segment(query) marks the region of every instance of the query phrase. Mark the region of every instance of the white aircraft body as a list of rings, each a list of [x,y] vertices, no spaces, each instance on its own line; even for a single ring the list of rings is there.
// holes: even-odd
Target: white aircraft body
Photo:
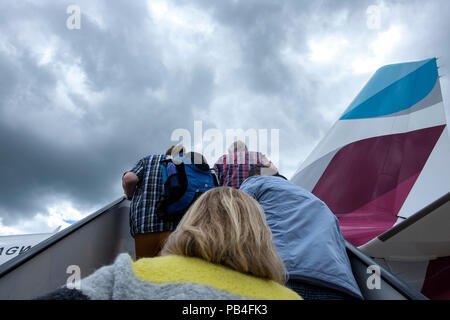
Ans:
[[[31,234],[16,235],[0,236],[0,265],[25,252],[31,249],[32,247],[48,238],[56,233],[61,229],[59,227],[51,233]]]

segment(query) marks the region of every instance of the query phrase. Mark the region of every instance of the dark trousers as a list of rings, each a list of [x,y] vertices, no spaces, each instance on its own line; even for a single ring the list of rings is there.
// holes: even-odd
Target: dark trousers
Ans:
[[[289,280],[286,284],[287,287],[294,291],[298,294],[305,300],[348,300],[355,299],[345,293],[332,289],[318,286],[314,285],[298,280]]]

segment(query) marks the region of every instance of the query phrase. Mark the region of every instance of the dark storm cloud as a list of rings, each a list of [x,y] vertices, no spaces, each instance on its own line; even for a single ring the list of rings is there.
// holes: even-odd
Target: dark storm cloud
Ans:
[[[185,127],[192,122],[191,107],[199,105],[207,105],[211,96],[214,74],[202,65],[191,66],[188,72],[169,74],[162,63],[159,50],[155,47],[149,34],[143,31],[145,21],[151,22],[146,12],[145,3],[129,3],[115,1],[102,4],[107,27],[103,29],[87,16],[83,16],[81,29],[76,31],[69,30],[65,26],[67,15],[65,11],[69,3],[49,3],[45,5],[21,4],[12,4],[8,15],[2,14],[2,32],[13,51],[8,55],[0,51],[0,104],[2,117],[0,121],[0,143],[2,180],[0,184],[0,214],[5,225],[16,222],[20,218],[30,217],[38,212],[44,212],[50,201],[56,201],[58,197],[71,200],[78,209],[107,203],[120,195],[120,178],[123,171],[130,169],[139,158],[149,153],[162,153],[170,143],[170,132],[176,128]],[[107,97],[98,105],[68,87],[68,96],[71,102],[83,115],[77,116],[70,112],[65,112],[55,99],[56,94],[58,61],[65,64],[77,64],[86,76],[86,86],[95,93],[102,93]],[[25,25],[49,37],[57,37],[58,41],[52,64],[41,65],[31,45],[22,42],[14,35],[23,35]],[[168,97],[162,101],[151,93],[159,89],[168,91]]]
[[[196,3],[198,7],[208,10],[216,19],[218,23],[232,30],[234,40],[238,43],[244,56],[241,72],[251,90],[257,94],[270,94],[279,95],[288,89],[293,84],[292,69],[281,60],[281,52],[287,41],[288,33],[294,33],[296,48],[302,52],[307,51],[306,40],[309,32],[324,29],[328,30],[333,27],[330,23],[330,15],[340,10],[348,9],[351,16],[360,16],[358,20],[361,25],[365,26],[365,9],[374,1],[301,1],[297,0],[293,1],[248,0],[244,1],[213,1],[199,0],[195,1],[180,0],[176,1],[183,5]],[[314,14],[321,18],[311,25],[311,18]]]
[[[220,25],[231,30],[234,42],[239,44],[242,55],[242,62],[239,73],[234,76],[255,96],[260,95],[269,99],[265,106],[254,106],[255,110],[249,118],[245,118],[239,125],[245,129],[252,128],[283,128],[280,133],[280,149],[283,153],[284,159],[303,159],[306,155],[298,155],[298,150],[308,142],[318,140],[330,124],[324,120],[317,106],[321,97],[320,86],[324,81],[322,77],[312,73],[300,66],[295,69],[283,60],[283,50],[287,45],[295,47],[298,54],[306,54],[308,50],[307,39],[313,34],[336,28],[332,23],[331,16],[342,10],[349,10],[348,19],[353,19],[352,27],[366,27],[365,11],[372,1],[237,1],[184,1],[177,1],[184,6],[194,3],[200,8],[209,12]],[[286,129],[287,119],[295,119],[295,129]],[[276,109],[278,117],[273,116]]]

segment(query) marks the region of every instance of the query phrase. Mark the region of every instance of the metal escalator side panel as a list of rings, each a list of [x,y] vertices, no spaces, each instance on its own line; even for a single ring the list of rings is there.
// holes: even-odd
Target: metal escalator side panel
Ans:
[[[404,282],[387,270],[378,264],[372,259],[348,242],[346,240],[346,248],[352,268],[353,274],[363,295],[366,300],[429,300],[424,295],[410,287]],[[372,273],[368,272],[368,267],[373,265],[379,266],[380,272],[380,289],[375,288],[370,289],[367,283]]]
[[[72,265],[79,266],[82,279],[101,267],[112,263],[117,255],[122,252],[128,252],[133,258],[134,252],[134,242],[129,230],[129,202],[122,197],[68,228],[37,245],[25,253],[11,260],[0,268],[0,299],[32,299],[50,292],[65,284],[71,275],[67,272],[67,268]]]

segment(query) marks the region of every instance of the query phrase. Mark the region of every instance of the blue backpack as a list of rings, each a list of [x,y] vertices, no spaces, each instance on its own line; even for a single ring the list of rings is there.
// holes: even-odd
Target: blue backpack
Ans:
[[[201,194],[218,185],[214,170],[211,170],[203,157],[197,153],[191,152],[174,160],[168,159],[162,161],[162,173],[164,185],[164,190],[162,198],[158,203],[156,212],[160,218],[181,218],[183,214],[187,211],[190,206]]]

